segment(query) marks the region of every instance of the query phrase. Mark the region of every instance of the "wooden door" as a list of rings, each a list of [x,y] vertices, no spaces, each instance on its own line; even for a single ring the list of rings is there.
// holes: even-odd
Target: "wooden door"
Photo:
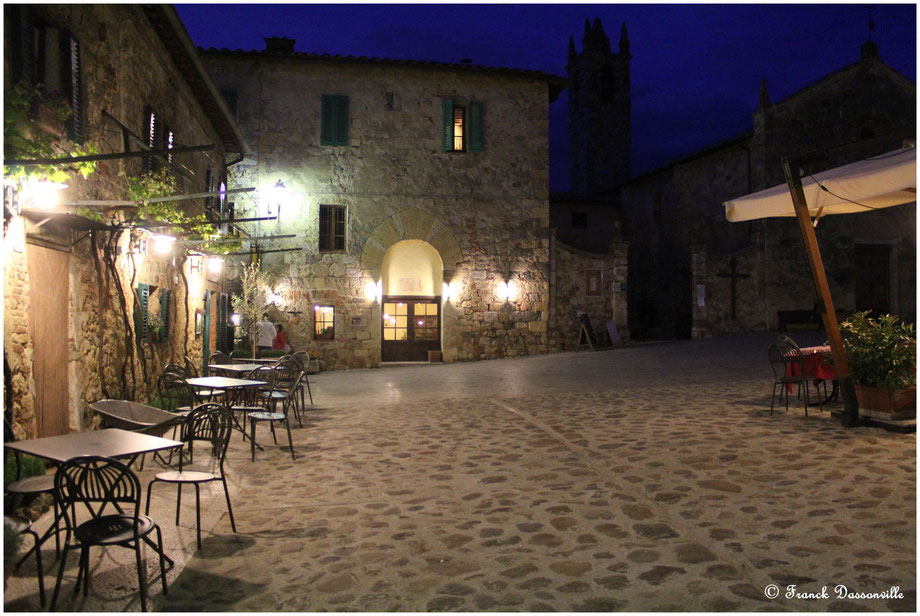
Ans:
[[[34,411],[37,422],[38,437],[61,435],[69,432],[68,420],[69,410],[68,349],[69,331],[68,327],[69,299],[69,253],[27,243],[28,270],[30,278],[33,343],[33,376],[36,388]]]
[[[440,351],[440,297],[397,297],[387,296],[383,298],[382,347],[382,361],[428,361],[428,351]]]

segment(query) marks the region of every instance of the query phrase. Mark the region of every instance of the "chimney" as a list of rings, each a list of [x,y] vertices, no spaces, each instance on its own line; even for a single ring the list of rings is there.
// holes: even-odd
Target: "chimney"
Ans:
[[[295,39],[291,39],[284,37],[271,37],[269,38],[265,38],[265,52],[269,53],[284,54],[290,54],[294,52],[294,47]]]

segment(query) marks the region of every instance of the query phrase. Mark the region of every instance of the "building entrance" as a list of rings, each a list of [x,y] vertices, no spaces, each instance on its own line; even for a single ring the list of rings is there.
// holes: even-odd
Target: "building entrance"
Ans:
[[[382,361],[428,361],[428,351],[440,351],[440,297],[423,298],[419,297],[401,297],[387,296],[383,298],[382,333]]]

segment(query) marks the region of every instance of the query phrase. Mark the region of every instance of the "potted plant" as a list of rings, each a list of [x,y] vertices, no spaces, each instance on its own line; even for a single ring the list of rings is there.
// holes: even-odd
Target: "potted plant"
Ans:
[[[883,315],[873,319],[866,311],[856,313],[840,327],[844,346],[860,409],[864,414],[877,417],[895,419],[906,419],[916,416],[916,337],[913,325],[902,323],[896,315]]]
[[[150,341],[155,342],[160,342],[160,332],[163,324],[160,315],[157,313],[149,313],[147,316],[147,330]]]

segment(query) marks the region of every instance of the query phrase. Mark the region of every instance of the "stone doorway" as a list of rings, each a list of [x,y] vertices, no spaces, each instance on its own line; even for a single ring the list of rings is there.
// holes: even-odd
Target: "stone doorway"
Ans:
[[[441,326],[440,293],[443,283],[443,265],[438,251],[424,240],[409,239],[395,243],[387,251],[381,263],[382,305],[382,336],[381,361],[427,361],[428,351],[441,351]]]

